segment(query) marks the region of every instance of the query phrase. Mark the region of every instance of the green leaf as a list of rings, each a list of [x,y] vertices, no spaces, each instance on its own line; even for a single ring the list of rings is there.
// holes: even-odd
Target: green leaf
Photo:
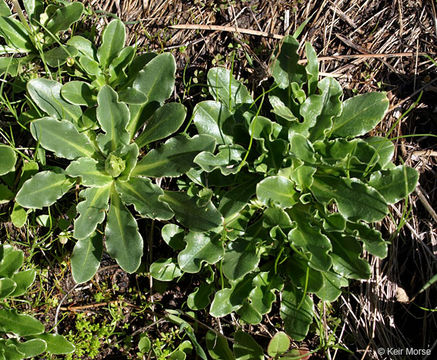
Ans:
[[[386,93],[382,92],[382,93],[375,92],[373,93],[368,93],[356,96],[345,101],[343,107],[343,111],[340,116],[334,118],[334,121],[331,136],[336,137],[352,137],[362,135],[373,129],[384,117],[388,109],[389,103]]]
[[[23,3],[28,17],[32,22],[32,24],[36,20],[38,21],[41,14],[44,10],[44,4],[43,0],[23,0]]]
[[[217,360],[236,360],[230,348],[227,340],[222,336],[212,331],[208,331],[205,337],[207,349],[209,354],[212,359]]]
[[[132,173],[132,176],[149,176],[154,177],[175,176],[179,176],[191,169],[194,165],[193,161],[197,154],[203,151],[213,152],[215,145],[215,141],[211,136],[205,135],[197,135],[191,138],[181,135],[177,135],[166,142],[157,149],[154,149],[147,153],[137,164]]]
[[[184,230],[175,224],[166,224],[162,227],[161,231],[161,235],[164,241],[171,247],[175,250],[180,250],[184,249],[185,245],[184,237],[185,235]]]
[[[202,152],[195,157],[194,162],[200,166],[203,170],[207,172],[211,172],[216,169],[220,169],[221,173],[226,176],[230,174],[235,174],[240,170],[239,166],[243,158],[243,156],[246,152],[246,149],[239,145],[223,145],[220,146],[216,155],[214,155],[210,152],[206,151]]]
[[[14,196],[14,194],[6,185],[0,184],[0,204],[5,204],[12,200]]]
[[[284,177],[280,176],[270,176],[258,183],[256,190],[256,194],[259,201],[268,206],[271,204],[275,204],[285,208],[293,206],[297,202],[294,198],[295,191],[294,188],[294,183],[290,180]]]
[[[3,299],[9,295],[13,293],[17,285],[16,284],[14,281],[8,278],[4,278],[0,279],[0,299]]]
[[[227,315],[241,308],[242,304],[237,302],[238,303],[231,303],[230,298],[232,294],[233,290],[230,288],[226,288],[216,292],[209,311],[210,315],[214,317],[222,317]]]
[[[79,133],[76,127],[68,120],[60,120],[48,117],[34,120],[31,124],[31,132],[36,141],[39,141],[44,148],[54,152],[59,157],[70,159],[74,159],[82,157],[91,157],[94,153],[94,148],[89,138],[83,133]]]
[[[164,194],[163,190],[158,186],[152,183],[150,179],[144,178],[132,178],[128,181],[116,181],[116,188],[121,197],[122,201],[126,204],[133,204],[136,211],[140,213],[143,216],[154,219],[164,220],[168,220],[172,218],[174,214],[168,205],[164,202],[160,200],[160,196]]]
[[[4,75],[5,74],[9,75],[13,77],[17,76],[20,71],[21,73],[21,63],[25,61],[25,58],[15,58],[11,56],[7,57],[0,57],[0,75]]]
[[[384,137],[372,136],[363,140],[366,142],[376,150],[376,152],[379,156],[378,162],[383,170],[390,164],[394,154],[394,145],[391,140]]]
[[[252,284],[254,287],[251,291],[248,297],[250,301],[250,306],[257,312],[262,315],[270,312],[273,304],[276,300],[275,291],[281,291],[283,287],[283,281],[281,277],[277,275],[272,272],[259,272],[253,279]]]
[[[23,252],[20,250],[15,250],[12,246],[8,245],[0,245],[0,277],[6,277],[11,278],[16,271],[22,266],[24,258]]]
[[[315,175],[311,190],[317,200],[323,203],[327,203],[333,199],[336,203],[339,211],[346,219],[357,220],[363,220],[369,222],[378,221],[385,217],[388,212],[386,201],[376,190],[356,179],[349,179],[341,177],[336,177],[328,175]]]
[[[68,58],[72,58],[77,55],[77,49],[72,46],[59,46],[49,50],[44,53],[44,59],[47,64],[52,67],[59,67],[63,65],[67,62]]]
[[[225,104],[229,111],[234,112],[238,106],[245,104],[253,104],[253,99],[246,87],[239,81],[235,79],[228,69],[215,67],[209,70],[207,76],[208,85],[209,91],[216,101]]]
[[[192,310],[201,310],[206,308],[211,302],[210,297],[214,292],[216,290],[212,284],[202,284],[194,290],[195,291],[190,294],[187,299],[187,303],[188,307]]]
[[[0,16],[0,36],[3,37],[7,44],[8,45],[13,48],[24,52],[33,51],[33,45],[31,40],[28,34],[27,30],[21,22],[13,18],[9,17]]]
[[[343,92],[341,86],[334,78],[328,77],[322,80],[318,83],[318,87],[321,91],[321,95],[313,95],[308,98],[317,97],[319,101],[316,101],[321,107],[316,119],[315,123],[311,125],[309,141],[313,142],[320,139],[324,139],[329,131],[331,130],[334,118],[342,113],[343,105],[341,99]],[[307,111],[311,120],[311,111]],[[305,122],[309,120],[306,117]],[[301,109],[303,110],[303,105]]]
[[[108,175],[103,164],[91,158],[86,157],[82,157],[75,161],[72,161],[65,171],[68,176],[81,178],[81,183],[86,186],[94,186],[98,187],[105,186],[113,182],[113,178],[109,175]]]
[[[79,62],[80,64],[88,75],[94,76],[98,76],[99,80],[101,77],[101,70],[99,64],[96,60],[92,59],[85,55],[84,55],[79,58]]]
[[[15,169],[15,165],[17,158],[15,151],[9,146],[1,144],[0,145],[0,176],[4,175],[14,170]]]
[[[128,104],[137,105],[141,105],[147,103],[148,100],[146,95],[143,93],[133,88],[130,87],[119,91],[119,100]]]
[[[116,150],[129,143],[129,135],[126,129],[130,117],[129,110],[126,104],[119,102],[117,93],[109,86],[105,85],[101,89],[98,94],[97,118],[106,135],[99,135],[97,139],[103,152],[108,153]]]
[[[147,96],[148,102],[142,105],[131,106],[131,120],[129,124],[128,129],[131,139],[138,130],[150,117],[153,113],[171,94],[174,89],[176,65],[173,55],[169,53],[163,53],[148,61],[142,70],[138,72],[133,83],[132,87]]]
[[[141,148],[154,141],[160,140],[165,138],[176,132],[184,122],[186,115],[186,109],[184,105],[177,103],[168,103],[159,108],[147,122],[145,129],[135,141],[139,148]]]
[[[28,315],[23,314],[19,314],[14,310],[4,309],[0,309],[0,331],[5,332],[11,332],[19,336],[24,336],[35,335],[40,334],[44,332],[44,328],[43,324],[33,317]]]
[[[193,112],[193,121],[199,134],[205,134],[213,136],[218,145],[227,144],[232,144],[233,127],[235,122],[233,116],[225,105],[216,101],[203,101],[195,105]]]
[[[67,102],[61,98],[61,91],[62,85],[55,81],[42,78],[30,80],[27,84],[27,90],[33,101],[44,111],[49,115],[58,119],[64,119],[76,122],[81,117],[82,113],[80,106],[74,105]]]
[[[32,285],[35,279],[36,273],[37,272],[33,269],[28,269],[30,270],[21,271],[14,274],[11,278],[16,284],[16,288],[14,290],[10,295],[11,296],[20,296],[26,293],[27,289]]]
[[[93,92],[93,87],[89,84],[85,82],[81,81],[70,81],[63,85],[61,89],[61,93],[62,97],[72,104],[79,105],[84,105],[90,107],[94,106],[96,102],[96,98]]]
[[[127,77],[124,71],[128,65],[132,62],[132,60],[135,55],[135,48],[131,46],[128,46],[123,48],[111,62],[109,66],[109,70],[110,76],[109,83],[114,86],[115,86],[127,79]]]
[[[282,89],[288,88],[292,82],[302,83],[304,74],[304,67],[298,64],[299,57],[298,56],[297,51],[299,47],[297,40],[290,36],[285,36],[278,48],[279,54],[277,54],[271,70],[276,84]]]
[[[102,42],[97,52],[98,58],[103,69],[104,68],[108,68],[109,64],[113,61],[124,46],[125,42],[126,32],[125,27],[122,21],[117,19],[114,19],[107,25],[103,32],[102,38]]]
[[[26,358],[34,357],[39,355],[46,351],[47,347],[47,343],[43,340],[39,339],[32,339],[22,343],[20,343],[17,341],[15,345],[16,345],[18,351],[22,353],[23,353]]]
[[[381,232],[368,226],[367,224],[363,223],[356,223],[348,222],[347,226],[347,230],[351,231],[351,232],[358,240],[362,241],[364,245],[364,249],[373,255],[383,258],[387,257],[387,248],[388,242],[383,240]]]
[[[247,240],[243,238],[240,238],[229,243],[228,248],[223,259],[223,274],[230,280],[236,280],[241,278],[252,271],[257,267],[260,260],[260,254],[257,248],[256,242]]]
[[[291,343],[289,338],[287,334],[281,331],[278,331],[273,337],[270,341],[268,345],[267,352],[269,356],[274,357],[282,354],[288,351],[289,348]]]
[[[19,351],[13,340],[8,340],[0,339],[0,359],[3,360],[19,360],[23,359],[24,354]]]
[[[336,233],[330,233],[329,235],[333,248],[331,255],[333,263],[333,270],[344,277],[355,279],[368,279],[371,274],[371,269],[368,262],[360,257],[362,250],[361,246],[355,238]]]
[[[224,253],[223,243],[221,241],[220,235],[210,236],[204,233],[199,233],[191,231],[185,236],[186,246],[184,250],[179,253],[178,258],[178,263],[181,269],[185,272],[192,273],[196,273],[200,271],[202,263],[213,264],[217,262],[223,257]]]
[[[264,360],[264,354],[263,350],[259,344],[249,334],[242,331],[237,331],[234,336],[235,343],[234,344],[233,350],[236,360]]]
[[[313,300],[306,294],[290,285],[287,285],[282,294],[282,298],[280,312],[281,317],[284,322],[284,327],[287,334],[295,341],[300,341],[304,339],[308,333],[309,327],[313,320]]]
[[[97,60],[95,52],[95,50],[91,41],[81,36],[74,36],[69,39],[68,40],[66,44],[72,46],[74,46],[81,54],[86,56],[87,57],[92,60]]]
[[[85,189],[80,192],[79,197],[86,199],[77,205],[77,211],[79,214],[74,223],[74,237],[79,240],[88,238],[96,229],[98,224],[100,224],[104,221],[108,207],[109,197],[111,189],[110,185],[100,187],[94,187]]]
[[[328,253],[332,248],[328,237],[321,233],[320,227],[316,226],[313,226],[309,220],[312,216],[304,206],[294,206],[289,215],[296,223],[296,227],[288,233],[288,240],[296,246],[305,250],[309,253],[310,258],[309,265],[316,270],[327,271],[332,265],[331,259]]]
[[[90,280],[96,273],[99,267],[103,249],[103,244],[102,237],[98,231],[86,238],[77,241],[74,247],[71,259],[71,265],[73,278],[76,283],[84,283]]]
[[[115,259],[122,269],[127,272],[132,273],[136,271],[140,265],[143,252],[143,239],[139,233],[137,223],[132,215],[122,202],[114,188],[111,194],[111,203],[109,212],[107,218],[107,223],[105,232],[106,238],[106,247],[109,254]]]
[[[199,231],[199,232],[211,230],[217,228],[222,225],[223,220],[221,215],[210,201],[204,206],[198,206],[196,198],[191,197],[185,193],[173,191],[164,191],[164,195],[160,198],[167,203],[175,214],[176,219],[183,225],[193,231]]]
[[[319,66],[316,53],[314,49],[309,42],[305,42],[305,48],[306,56],[308,60],[305,70],[307,75],[308,91],[309,95],[314,94],[317,89],[319,70]]]
[[[79,20],[82,14],[84,7],[82,3],[78,2],[74,2],[56,10],[45,25],[46,29],[52,34],[55,34],[61,31],[68,30],[72,24]]]
[[[175,260],[171,258],[165,259],[161,258],[153,262],[150,266],[150,273],[153,278],[160,281],[171,281],[181,276],[182,272]]]
[[[384,198],[388,204],[393,204],[404,198],[416,188],[418,181],[419,173],[414,169],[404,165],[400,165],[390,170],[380,171],[373,173],[368,184],[378,191]]]
[[[5,2],[5,0],[0,0],[0,16],[3,17],[7,17],[11,15],[11,12],[8,6]]]
[[[331,272],[321,272],[323,280],[323,286],[315,293],[321,300],[326,301],[332,302],[336,300],[340,296],[342,292],[341,287],[344,287],[348,285],[348,280],[335,273]]]
[[[310,293],[319,291],[323,285],[323,280],[322,273],[325,273],[325,271],[319,271],[312,268],[309,263],[308,260],[303,258],[300,254],[295,253],[291,256],[290,256],[286,264],[285,269],[286,273],[295,287],[302,289],[306,289],[306,291]]]
[[[61,197],[73,186],[74,182],[62,173],[57,173],[49,171],[44,171],[37,174],[25,182],[16,197],[17,203],[22,206],[28,208],[43,209],[41,208],[49,206],[54,203]]]
[[[74,345],[65,339],[65,337],[57,334],[44,333],[39,335],[35,336],[35,338],[43,340],[47,343],[47,352],[51,354],[57,355],[68,354],[73,353],[75,349]]]
[[[140,339],[138,343],[138,348],[141,353],[144,354],[148,353],[151,349],[151,340],[146,336],[148,335],[143,333],[143,334],[140,335]]]

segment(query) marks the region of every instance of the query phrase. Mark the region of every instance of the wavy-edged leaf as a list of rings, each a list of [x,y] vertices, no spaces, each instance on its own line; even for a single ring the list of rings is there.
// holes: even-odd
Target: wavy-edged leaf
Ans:
[[[76,122],[81,117],[82,113],[80,106],[71,104],[62,99],[61,92],[62,85],[56,81],[42,78],[30,80],[27,84],[27,89],[33,101],[44,111],[49,115],[58,119],[64,119]]]
[[[221,241],[220,235],[207,236],[209,234],[194,232],[189,232],[184,239],[187,245],[184,250],[179,253],[178,258],[178,263],[181,269],[185,272],[192,273],[196,273],[200,271],[202,263],[213,264],[219,261],[223,257],[224,253],[223,243]]]
[[[129,143],[129,135],[126,129],[126,127],[129,121],[130,115],[127,105],[118,101],[118,95],[110,86],[106,85],[100,89],[98,95],[97,118],[102,128],[106,134],[98,136],[99,145],[104,152],[108,153],[116,150]]]
[[[65,171],[68,176],[81,178],[81,183],[86,186],[94,186],[98,187],[105,186],[109,184],[113,181],[112,177],[106,173],[105,168],[103,164],[91,158],[87,157],[82,157],[75,161],[72,161]]]
[[[223,273],[229,280],[236,280],[242,278],[257,267],[260,259],[260,254],[254,241],[247,240],[243,238],[240,238],[229,243],[228,248],[223,258],[223,266],[222,264]]]
[[[369,222],[378,221],[385,217],[388,212],[387,204],[384,198],[375,190],[357,179],[351,179],[340,177],[336,177],[329,175],[317,175],[316,173],[311,189],[312,192],[318,201],[325,203],[335,200],[339,211],[346,219],[354,220],[363,220]]]
[[[371,269],[368,262],[360,257],[363,249],[356,238],[336,233],[330,233],[329,237],[330,237],[333,248],[331,255],[333,263],[333,270],[339,274],[347,278],[358,279],[368,279],[371,274]]]
[[[111,185],[107,185],[102,187],[93,187],[80,191],[80,197],[86,199],[77,205],[77,211],[80,215],[75,219],[74,226],[74,231],[73,236],[79,240],[88,238],[96,229],[98,224],[102,223],[104,221],[109,204],[109,198],[111,189]]]
[[[351,231],[354,236],[364,244],[364,249],[371,254],[377,256],[384,259],[387,255],[388,242],[383,240],[381,232],[368,226],[367,224],[363,223],[359,223],[347,222],[347,230]]]
[[[146,95],[148,102],[142,105],[135,105],[130,107],[132,116],[128,128],[131,138],[136,132],[150,117],[153,113],[171,94],[173,90],[175,82],[176,63],[172,54],[168,53],[162,53],[147,62],[143,69],[138,72],[133,83],[132,87]]]
[[[228,144],[232,144],[233,140],[233,127],[235,123],[233,116],[228,109],[223,103],[215,101],[203,101],[195,105],[193,112],[193,121],[199,134],[205,134],[213,136],[218,145]]]
[[[216,155],[212,154],[211,152],[205,151],[202,152],[195,157],[194,162],[200,166],[204,171],[209,172],[219,169],[223,175],[227,176],[228,175],[237,173],[239,170],[239,166],[243,158],[243,154],[246,154],[246,149],[239,145],[223,145],[220,146]]]
[[[59,157],[70,159],[76,159],[82,157],[91,157],[94,153],[94,147],[91,143],[90,139],[83,133],[79,133],[76,127],[69,120],[59,120],[49,117],[34,120],[31,124],[31,132],[36,141],[39,141],[44,148],[54,152]]]
[[[222,225],[223,219],[220,213],[210,201],[205,204],[205,206],[199,206],[196,198],[190,197],[187,193],[172,191],[164,191],[164,195],[160,198],[167,203],[175,214],[176,219],[183,225],[193,231],[198,231],[200,232],[215,229]]]
[[[171,247],[176,250],[180,250],[184,249],[186,244],[185,243],[184,238],[185,234],[184,230],[177,225],[175,224],[166,224],[162,227],[161,231],[161,235],[164,241]]]
[[[340,116],[334,118],[331,136],[336,137],[353,137],[362,135],[373,129],[384,117],[388,109],[389,102],[385,92],[372,92],[374,93],[369,93],[358,95],[347,100],[343,104],[343,110]]]
[[[282,293],[282,298],[280,310],[280,315],[284,322],[284,328],[286,332],[294,341],[302,341],[306,336],[313,319],[314,310],[313,309],[313,301],[307,294],[290,285],[287,285]]]
[[[187,299],[187,303],[188,307],[192,310],[201,310],[205,308],[209,305],[211,301],[210,297],[215,291],[214,284],[202,284],[198,287],[189,295]]]
[[[159,108],[147,122],[145,129],[135,141],[139,148],[141,148],[152,142],[163,139],[171,135],[177,131],[184,122],[186,115],[186,107],[179,103],[168,103]]]
[[[143,240],[138,230],[138,226],[136,220],[122,202],[117,192],[113,188],[111,195],[111,200],[110,209],[107,218],[107,222],[105,231],[106,239],[106,248],[109,254],[115,259],[122,269],[127,272],[132,273],[136,271],[140,265],[143,252]]]
[[[116,188],[121,197],[122,201],[126,204],[134,204],[135,210],[143,216],[148,217],[153,219],[168,220],[172,218],[174,214],[168,205],[164,202],[160,200],[160,196],[164,194],[164,191],[158,186],[152,183],[150,179],[146,178],[131,177],[129,181],[116,181]]]
[[[207,76],[208,85],[209,91],[216,101],[225,104],[228,109],[232,112],[239,106],[243,104],[253,104],[253,99],[246,87],[240,81],[236,80],[228,69],[215,67],[209,70]]]
[[[348,280],[341,276],[333,272],[330,271],[326,272],[320,272],[323,280],[323,284],[321,288],[315,293],[321,300],[326,301],[332,302],[336,300],[340,296],[342,292],[341,288],[348,285]]]
[[[97,60],[96,56],[96,52],[93,45],[91,41],[81,36],[74,36],[69,39],[68,40],[66,44],[72,46],[73,46],[83,55],[84,55],[90,59],[95,60]]]
[[[0,176],[4,175],[14,170],[17,158],[15,151],[9,146],[1,144],[0,145]]]
[[[317,89],[319,70],[319,66],[316,53],[314,49],[310,43],[306,41],[305,46],[305,50],[308,61],[307,66],[306,64],[305,69],[307,76],[308,91],[309,95],[315,93]]]
[[[72,3],[61,7],[54,12],[47,23],[45,25],[46,28],[50,33],[55,34],[61,31],[68,30],[72,24],[79,20],[81,16],[84,9],[83,3],[78,2],[74,2]]]
[[[128,46],[121,49],[117,55],[112,61],[109,66],[109,70],[110,76],[109,82],[112,86],[116,86],[122,82],[127,79],[125,72],[126,67],[131,63],[135,55],[135,48],[132,46]]]
[[[371,137],[365,138],[364,141],[374,148],[379,156],[378,162],[383,170],[390,164],[394,154],[394,149],[395,149],[394,145],[391,140],[384,137],[372,136]]]
[[[206,151],[213,152],[215,145],[215,141],[211,136],[205,135],[197,135],[191,138],[181,135],[177,135],[167,141],[157,149],[152,150],[145,155],[138,163],[132,172],[132,176],[149,176],[154,177],[175,176],[179,176],[191,169],[194,165],[193,159],[201,152]]]
[[[44,327],[42,323],[35,318],[31,316],[17,313],[15,310],[5,309],[0,309],[0,331],[5,332],[11,332],[16,334],[20,336],[24,336],[35,335],[40,334],[44,332]]]
[[[256,190],[257,198],[264,204],[268,206],[271,204],[276,204],[280,206],[285,208],[293,206],[296,202],[294,195],[296,192],[294,188],[294,183],[290,180],[284,177],[280,176],[270,176],[258,183]]]
[[[181,276],[182,272],[178,265],[176,260],[171,258],[166,259],[161,258],[153,262],[150,266],[150,273],[153,278],[160,281],[171,281]]]
[[[71,103],[77,105],[85,105],[92,108],[96,103],[96,97],[93,93],[93,87],[89,84],[83,81],[70,81],[63,85],[61,89],[61,93],[62,97]]]
[[[126,34],[125,26],[122,21],[118,19],[114,19],[107,25],[103,32],[101,45],[98,50],[97,53],[98,58],[102,67],[103,68],[107,68],[111,62],[115,59],[118,54],[122,49],[124,47]]]
[[[368,184],[378,191],[384,198],[388,204],[393,204],[404,198],[413,191],[417,185],[419,176],[418,172],[414,169],[404,165],[400,165],[392,169],[375,172],[371,175],[370,180]]]
[[[292,256],[290,256],[285,266],[285,270],[287,275],[290,279],[291,283],[297,288],[306,289],[306,291],[311,293],[319,291],[323,285],[323,279],[322,275],[326,271],[319,271],[314,269],[309,265],[308,261],[295,252]]]
[[[38,173],[24,183],[17,195],[16,198],[17,203],[22,206],[28,208],[42,209],[44,207],[50,206],[66,193],[73,185],[74,181],[70,179],[63,173],[57,173],[49,171],[44,171]]]
[[[71,260],[71,265],[73,278],[76,283],[84,283],[90,280],[96,273],[100,265],[103,248],[103,243],[102,234],[96,232],[87,238],[79,240],[75,244]]]

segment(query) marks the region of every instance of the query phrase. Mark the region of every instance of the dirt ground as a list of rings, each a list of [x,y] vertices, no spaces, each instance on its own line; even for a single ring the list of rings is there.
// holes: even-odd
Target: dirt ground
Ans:
[[[342,319],[335,336],[336,343],[346,345],[354,354],[330,349],[330,355],[338,359],[385,359],[391,356],[378,354],[378,349],[433,349],[437,346],[436,288],[432,286],[423,292],[417,293],[437,271],[437,215],[433,209],[437,203],[436,161],[437,149],[435,138],[426,134],[437,134],[437,80],[436,65],[432,59],[437,59],[437,3],[433,0],[303,0],[284,1],[276,0],[245,1],[193,0],[187,1],[165,0],[93,0],[83,2],[92,8],[101,25],[110,20],[112,14],[126,22],[129,30],[129,41],[148,51],[171,51],[177,59],[177,87],[176,94],[189,109],[194,102],[204,97],[203,87],[186,86],[188,79],[201,84],[208,69],[215,66],[233,67],[234,73],[254,92],[267,81],[271,53],[284,34],[293,34],[301,27],[298,39],[302,45],[309,40],[319,55],[321,75],[334,76],[344,88],[346,96],[371,91],[387,91],[390,101],[390,112],[374,132],[383,136],[393,125],[396,148],[396,163],[404,163],[418,170],[420,174],[419,187],[410,197],[408,204],[400,203],[390,208],[391,216],[379,225],[386,239],[391,241],[388,258],[382,260],[368,255],[374,273],[369,281],[354,282],[334,305],[335,316]],[[112,299],[125,292],[129,281],[148,287],[147,278],[129,278],[108,261],[99,275],[103,282],[117,285],[118,291],[112,291]],[[187,284],[179,284],[161,294],[157,291],[146,295],[161,303],[153,311],[179,306],[185,301],[186,289],[193,286],[187,278]],[[93,301],[93,287],[68,293],[74,286],[67,273],[62,290],[66,294],[64,311],[71,311],[67,306],[84,306]],[[137,333],[145,330],[154,319],[153,313],[139,320],[128,310],[123,321],[135,325]],[[107,344],[97,359],[127,359]],[[405,206],[410,210],[406,223],[398,233],[397,227]],[[209,326],[216,326],[214,320],[206,316],[202,321]],[[68,319],[74,315],[64,315],[65,331],[69,330]],[[166,330],[164,324],[157,323],[154,332]],[[261,339],[264,327],[252,329]],[[310,349],[317,339],[309,339],[304,345]],[[403,116],[420,96],[420,100],[408,114]],[[89,310],[98,317],[99,308]]]

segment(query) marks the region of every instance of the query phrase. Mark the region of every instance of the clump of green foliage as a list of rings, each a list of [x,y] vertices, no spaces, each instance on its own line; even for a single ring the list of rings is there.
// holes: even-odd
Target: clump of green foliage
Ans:
[[[22,359],[37,356],[44,353],[53,354],[67,354],[74,351],[74,346],[61,335],[46,332],[43,324],[33,316],[17,312],[14,308],[13,301],[16,297],[24,295],[27,291],[34,281],[36,272],[32,269],[24,270],[19,270],[22,266],[24,258],[23,252],[8,245],[0,245],[0,298],[2,302],[0,309],[0,359]]]
[[[363,250],[382,259],[387,253],[387,243],[372,225],[387,215],[389,206],[406,197],[417,185],[418,173],[405,165],[395,166],[392,162],[395,147],[387,137],[364,136],[383,119],[388,107],[386,93],[367,93],[344,100],[341,85],[333,78],[319,79],[317,57],[310,44],[306,44],[307,66],[299,65],[297,52],[298,42],[292,37],[285,37],[272,62],[273,86],[255,101],[244,85],[223,68],[212,68],[207,75],[210,95],[215,99],[196,104],[192,120],[199,134],[213,136],[218,145],[215,152],[203,151],[194,160],[201,168],[187,173],[191,180],[187,185],[199,192],[211,192],[224,221],[221,227],[208,232],[200,232],[170,224],[162,227],[162,238],[178,253],[176,258],[160,259],[151,266],[152,275],[159,280],[169,280],[187,273],[205,274],[205,281],[188,298],[188,306],[194,310],[208,309],[213,317],[223,317],[234,312],[243,323],[258,324],[271,310],[280,293],[280,312],[286,333],[296,340],[304,339],[313,320],[315,297],[328,302],[335,301],[350,279],[367,279],[370,275],[370,265],[362,256]],[[263,357],[262,353],[252,359]]]

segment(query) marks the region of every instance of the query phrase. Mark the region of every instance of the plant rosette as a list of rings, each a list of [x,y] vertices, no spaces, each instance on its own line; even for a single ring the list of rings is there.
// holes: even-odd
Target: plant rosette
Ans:
[[[57,156],[71,161],[66,168],[52,167],[37,173],[24,183],[16,197],[16,202],[24,208],[39,209],[53,204],[77,184],[85,188],[78,194],[83,200],[77,206],[78,217],[74,221],[73,237],[78,240],[74,248],[71,264],[74,280],[79,283],[87,281],[97,272],[101,258],[104,238],[107,251],[125,271],[132,273],[138,269],[143,253],[143,241],[137,222],[128,207],[132,205],[141,218],[168,220],[174,216],[183,225],[198,231],[205,231],[221,226],[222,220],[221,215],[209,200],[199,205],[187,192],[163,190],[153,179],[165,177],[179,177],[198,165],[193,162],[196,155],[204,151],[214,151],[216,141],[209,135],[198,135],[191,137],[181,134],[172,136],[184,122],[186,110],[182,103],[164,103],[173,91],[175,79],[175,60],[171,54],[164,53],[154,57],[139,69],[135,56],[127,66],[133,80],[132,85],[141,101],[123,102],[120,95],[108,83],[100,87],[94,102],[78,101],[85,93],[78,88],[74,91],[69,86],[73,81],[63,85],[53,80],[40,78],[29,81],[27,88],[30,98],[46,116],[32,120],[30,127],[31,133],[40,146],[52,152]],[[103,64],[112,64],[123,50],[106,41],[108,32],[114,24],[124,32],[124,26],[118,27],[121,21],[110,22],[104,33],[103,42],[98,53],[98,60]],[[164,143],[157,145],[153,143],[167,138]]]
[[[273,86],[255,101],[244,85],[223,68],[212,68],[207,75],[210,95],[215,99],[201,102],[194,109],[193,122],[200,134],[214,137],[218,146],[214,152],[204,151],[193,160],[202,170],[191,170],[188,174],[195,186],[204,188],[198,192],[212,191],[224,220],[222,229],[206,232],[186,231],[174,224],[166,224],[162,230],[163,239],[178,253],[177,259],[160,259],[152,265],[152,275],[159,280],[169,281],[186,273],[203,273],[207,280],[188,297],[188,305],[193,311],[208,308],[213,317],[222,317],[236,312],[243,323],[258,324],[271,309],[280,292],[280,312],[286,333],[295,340],[305,339],[313,319],[314,296],[324,301],[335,301],[350,279],[368,279],[371,273],[370,265],[362,256],[363,251],[382,258],[387,255],[387,243],[371,224],[382,220],[388,213],[388,206],[401,200],[414,190],[418,180],[418,172],[404,165],[395,166],[392,162],[395,147],[387,137],[364,136],[385,117],[389,103],[385,93],[367,93],[344,100],[341,85],[333,78],[319,79],[316,53],[310,44],[306,44],[307,66],[299,65],[297,51],[299,43],[288,35],[274,55],[272,68]],[[267,111],[264,99],[267,95],[270,105]],[[262,115],[272,113],[272,119]]]

